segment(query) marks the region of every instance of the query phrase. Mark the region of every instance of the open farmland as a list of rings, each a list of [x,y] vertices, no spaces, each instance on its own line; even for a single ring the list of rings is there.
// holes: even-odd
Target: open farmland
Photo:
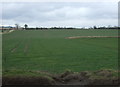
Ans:
[[[84,71],[92,71],[102,69],[112,69],[117,70],[118,68],[118,38],[111,37],[112,36],[118,36],[118,30],[94,30],[90,29],[92,30],[35,30],[28,30],[15,31],[7,34],[3,34],[3,48],[2,53],[3,57],[3,70],[23,70],[42,71],[54,73],[60,73],[65,71],[68,70],[77,71],[75,72]],[[105,37],[103,38],[80,38],[68,39],[65,37],[74,37],[76,36],[109,36],[112,38]]]

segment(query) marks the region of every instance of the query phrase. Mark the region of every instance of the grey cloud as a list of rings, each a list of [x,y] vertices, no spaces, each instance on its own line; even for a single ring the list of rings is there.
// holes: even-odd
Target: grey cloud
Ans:
[[[45,27],[45,24],[48,25],[48,23],[54,26],[55,25],[59,25],[63,26],[68,25],[68,24],[72,26],[72,25],[76,25],[76,26],[80,23],[84,25],[84,24],[80,22],[83,21],[87,20],[86,23],[89,26],[90,23],[87,22],[98,20],[98,21],[102,19],[107,20],[117,20],[117,13],[118,13],[116,9],[117,9],[117,4],[115,3],[107,2],[109,3],[103,2],[105,3],[89,2],[88,3],[82,2],[63,2],[49,2],[31,3],[33,2],[29,3],[21,2],[23,3],[4,3],[3,6],[2,19],[3,21],[6,20],[5,23],[8,21],[13,20],[13,22],[17,22],[22,24],[24,23],[28,23],[33,25],[34,24],[43,24]],[[77,21],[79,23],[74,23]],[[108,24],[110,24],[109,21]]]

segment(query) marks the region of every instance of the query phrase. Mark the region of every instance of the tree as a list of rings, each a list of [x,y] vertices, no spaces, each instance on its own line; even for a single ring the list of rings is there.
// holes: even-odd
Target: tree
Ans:
[[[95,26],[92,28],[97,29],[97,27]]]
[[[28,25],[26,24],[24,26],[26,30],[28,27]]]
[[[20,28],[19,27],[19,24],[15,24],[16,29]]]

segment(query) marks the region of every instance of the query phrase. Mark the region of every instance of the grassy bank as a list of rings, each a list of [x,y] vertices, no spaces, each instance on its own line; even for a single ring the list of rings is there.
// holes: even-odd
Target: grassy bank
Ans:
[[[120,73],[119,71],[113,70],[109,70],[105,69],[107,70],[92,71],[92,72],[89,71],[75,72],[69,70],[63,73],[59,74],[51,74],[47,72],[46,74],[46,72],[36,71],[26,71],[14,70],[10,71],[12,70],[7,70],[3,72],[3,86],[6,85],[118,85],[120,83],[119,80],[118,73]]]

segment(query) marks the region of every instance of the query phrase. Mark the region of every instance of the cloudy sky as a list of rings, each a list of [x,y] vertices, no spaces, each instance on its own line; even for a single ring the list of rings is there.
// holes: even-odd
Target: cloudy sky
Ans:
[[[54,26],[59,27],[57,26],[66,27],[91,27],[95,25],[98,26],[106,26],[110,25],[113,26],[117,26],[118,24],[118,3],[116,2],[6,2],[2,3],[2,12],[0,12],[1,15],[2,13],[2,24],[5,25],[13,25],[17,23],[18,24],[21,26],[24,26],[24,24],[28,24],[30,28],[31,27],[50,27]]]

